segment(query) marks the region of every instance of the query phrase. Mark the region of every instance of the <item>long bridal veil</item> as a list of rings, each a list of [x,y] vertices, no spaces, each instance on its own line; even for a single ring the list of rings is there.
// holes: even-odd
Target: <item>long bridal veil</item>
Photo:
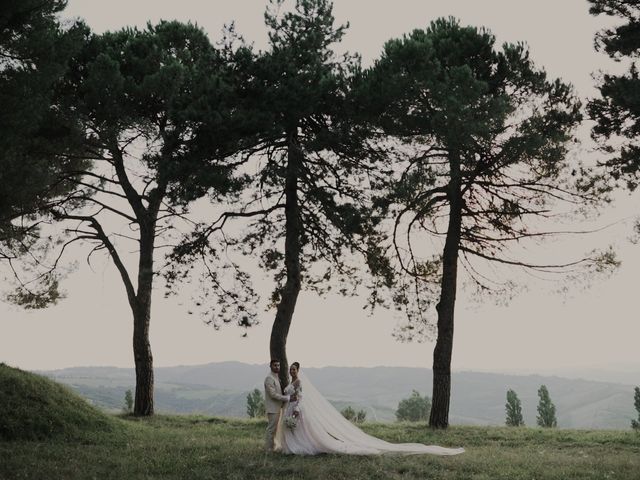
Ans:
[[[438,446],[415,443],[394,444],[369,435],[365,433],[354,425],[335,409],[313,385],[306,376],[300,373],[302,392],[300,405],[301,417],[301,422],[293,431],[283,432],[280,436],[283,442],[283,451],[291,453],[339,453],[361,455],[371,455],[388,453],[413,454],[454,455],[465,451],[461,448],[447,448]],[[288,428],[281,424],[282,429]]]

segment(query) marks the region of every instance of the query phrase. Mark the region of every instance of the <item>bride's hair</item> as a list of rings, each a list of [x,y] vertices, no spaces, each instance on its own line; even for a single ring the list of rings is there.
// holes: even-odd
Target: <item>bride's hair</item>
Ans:
[[[291,366],[295,366],[297,370],[298,369],[299,371],[300,367],[300,363],[296,361],[297,362],[293,362],[291,365]]]

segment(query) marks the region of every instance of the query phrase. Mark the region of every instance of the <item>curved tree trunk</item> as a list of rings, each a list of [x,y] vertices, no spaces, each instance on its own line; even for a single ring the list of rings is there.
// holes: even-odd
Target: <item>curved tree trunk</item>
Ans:
[[[458,158],[454,157],[450,160],[451,176],[448,195],[450,205],[449,220],[443,256],[443,268],[440,299],[436,307],[438,315],[437,330],[437,339],[433,354],[433,379],[432,402],[429,424],[430,428],[447,428],[450,402],[451,374],[451,363],[453,344],[454,322],[454,314],[457,284],[457,271],[459,247],[461,232],[462,208],[461,181],[460,163]]]
[[[271,359],[279,360],[281,365],[280,374],[280,379],[282,387],[286,386],[288,382],[288,361],[286,353],[286,342],[301,285],[300,254],[301,250],[300,239],[302,233],[298,197],[298,177],[302,160],[301,153],[296,133],[290,133],[289,138],[285,191],[285,254],[286,282],[280,293],[280,297],[270,339],[270,351]]]
[[[138,279],[138,288],[136,298],[136,304],[133,308],[134,322],[133,346],[136,374],[136,385],[134,409],[134,415],[141,416],[149,416],[154,414],[154,383],[153,360],[149,338],[149,332],[153,278],[153,257],[155,237],[155,221],[151,220],[144,226],[141,222],[140,241],[140,249]]]
[[[146,305],[139,305],[134,314],[134,323],[133,346],[136,376],[136,381],[134,411],[134,415],[139,416],[149,416],[154,414],[154,382],[153,361],[149,338],[150,302]]]

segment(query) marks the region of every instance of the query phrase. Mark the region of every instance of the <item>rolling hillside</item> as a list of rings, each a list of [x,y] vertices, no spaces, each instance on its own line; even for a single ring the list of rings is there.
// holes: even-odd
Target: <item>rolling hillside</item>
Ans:
[[[614,383],[534,375],[526,376],[471,372],[455,372],[453,376],[451,414],[451,424],[498,425],[504,424],[504,406],[507,388],[515,389],[522,401],[526,425],[535,425],[538,386],[546,384],[557,408],[558,422],[560,428],[604,428],[627,429],[635,413],[633,406],[633,386]],[[156,403],[158,412],[203,413],[212,415],[240,417],[245,415],[247,393],[254,388],[262,388],[262,382],[268,370],[267,365],[251,365],[235,362],[226,362],[203,365],[156,368]],[[393,421],[397,403],[414,389],[424,394],[430,392],[431,371],[427,369],[396,367],[351,368],[346,367],[304,368],[305,373],[332,403],[340,408],[348,405],[366,409],[370,420]],[[106,367],[83,367],[52,371],[40,372],[70,386],[97,405],[107,409],[119,409],[122,405],[125,391],[134,386],[134,370]]]

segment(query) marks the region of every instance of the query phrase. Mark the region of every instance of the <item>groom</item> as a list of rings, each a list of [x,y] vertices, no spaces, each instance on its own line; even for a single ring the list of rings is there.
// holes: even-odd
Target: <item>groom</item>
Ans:
[[[288,395],[281,394],[280,384],[278,374],[280,370],[280,360],[271,360],[270,365],[270,374],[266,377],[264,382],[265,392],[265,406],[268,422],[266,432],[266,443],[265,447],[268,453],[274,451],[274,439],[278,423],[283,402],[288,402],[295,399]]]

